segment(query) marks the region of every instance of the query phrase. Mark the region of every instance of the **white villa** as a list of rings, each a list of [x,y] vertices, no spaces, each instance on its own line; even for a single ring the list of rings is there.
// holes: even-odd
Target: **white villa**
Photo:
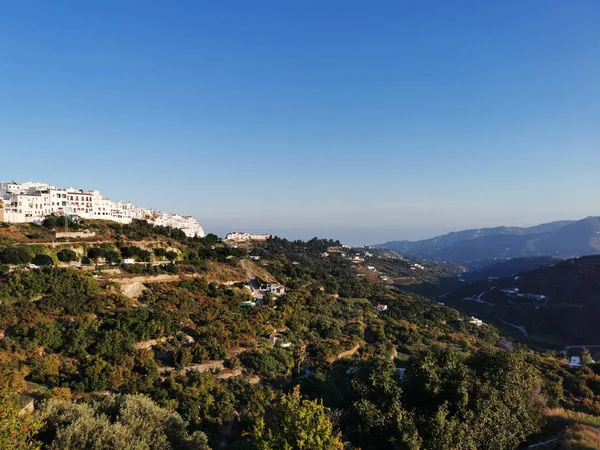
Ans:
[[[266,287],[266,292],[273,295],[278,296],[285,294],[285,289],[282,285],[274,283],[268,283]]]
[[[72,188],[60,188],[45,183],[31,182],[22,183],[10,182],[0,182],[0,221],[14,223],[40,222],[47,216],[52,214],[60,216],[76,216],[86,219],[101,219],[114,221],[122,223],[130,223],[135,219],[143,219],[152,224],[181,229],[189,237],[204,237],[204,230],[197,220],[192,217],[166,213],[134,206],[131,202],[121,201],[114,201],[102,196],[98,190],[83,191]]]
[[[260,241],[264,241],[272,237],[272,234],[261,233],[233,232],[226,235],[226,239],[231,241],[240,242],[248,241],[253,240]]]
[[[469,321],[470,323],[475,325],[478,326],[482,326],[484,324],[482,320],[474,317],[471,317]]]

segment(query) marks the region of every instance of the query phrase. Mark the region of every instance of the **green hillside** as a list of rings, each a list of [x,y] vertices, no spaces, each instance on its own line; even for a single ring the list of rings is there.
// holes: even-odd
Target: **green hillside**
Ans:
[[[445,302],[458,308],[466,314],[476,315],[506,329],[506,322],[525,327],[527,334],[517,332],[521,337],[538,344],[559,347],[574,345],[593,345],[600,344],[600,333],[597,326],[600,319],[600,256],[590,256],[566,260],[552,265],[523,272],[515,276],[479,281],[464,286],[444,298]],[[542,295],[546,298],[536,300],[528,294]],[[518,292],[507,291],[517,289]]]
[[[509,341],[494,326],[473,324],[468,316],[403,287],[428,285],[461,272],[461,268],[342,247],[339,242],[315,239],[305,242],[273,238],[265,242],[233,245],[211,235],[194,239],[140,222],[125,226],[99,222],[80,222],[78,228],[98,231],[96,238],[58,240],[52,235],[60,225],[5,227],[0,252],[0,400],[5,407],[4,424],[32,423],[15,428],[1,442],[38,442],[44,448],[276,449],[359,449],[482,448],[513,449],[564,431],[566,426],[549,421],[546,408],[600,414],[600,400],[595,364],[571,368],[556,354],[540,354]],[[14,395],[34,399],[38,414],[18,416]],[[278,295],[263,292],[267,285],[281,285]]]

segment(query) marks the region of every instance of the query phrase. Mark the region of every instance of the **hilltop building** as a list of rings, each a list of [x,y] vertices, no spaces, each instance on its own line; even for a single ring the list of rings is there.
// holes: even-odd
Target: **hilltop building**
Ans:
[[[250,241],[251,240],[260,241],[264,241],[272,237],[272,234],[261,233],[263,234],[257,233],[237,232],[234,232],[227,234],[226,239],[227,240],[238,242]]]
[[[173,214],[137,207],[127,201],[114,201],[102,196],[98,190],[83,191],[72,188],[60,188],[44,183],[32,182],[20,183],[12,182],[0,182],[0,221],[14,223],[41,222],[47,215],[68,216],[89,219],[98,219],[109,220],[124,223],[130,223],[135,219],[147,220],[151,224],[181,229],[189,237],[204,237],[204,230],[197,220],[192,217]]]

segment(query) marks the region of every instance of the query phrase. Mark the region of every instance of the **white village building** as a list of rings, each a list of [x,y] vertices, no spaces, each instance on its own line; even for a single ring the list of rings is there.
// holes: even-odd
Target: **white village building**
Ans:
[[[226,239],[231,241],[240,242],[248,241],[252,240],[259,241],[264,241],[269,239],[273,236],[271,234],[261,233],[234,232],[227,234]]]
[[[24,183],[8,182],[0,182],[0,221],[13,223],[40,222],[47,216],[53,214],[59,216],[75,216],[85,219],[98,219],[109,220],[124,223],[130,223],[135,219],[147,220],[151,224],[181,229],[189,237],[204,237],[204,230],[197,220],[192,217],[166,213],[134,206],[131,202],[121,201],[114,201],[102,196],[98,190],[83,191],[72,188],[60,188],[45,183],[29,182]]]

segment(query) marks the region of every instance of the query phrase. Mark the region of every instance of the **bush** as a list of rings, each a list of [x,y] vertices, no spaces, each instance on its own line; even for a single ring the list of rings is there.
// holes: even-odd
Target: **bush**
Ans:
[[[79,229],[79,224],[70,219],[63,216],[57,217],[59,216],[51,215],[46,217],[42,223],[42,226],[50,230],[57,228],[64,229],[68,229],[72,231]]]
[[[26,235],[26,237],[29,239],[35,240],[36,239],[41,239],[45,238],[45,235],[40,233],[31,233]]]
[[[129,246],[120,248],[120,253],[123,258],[134,258],[138,261],[145,262],[151,262],[151,253],[148,251],[135,246]]]
[[[29,449],[33,450],[39,447],[39,443],[35,441],[34,437],[41,424],[38,418],[31,414],[22,414],[19,412],[21,408],[17,401],[10,397],[9,393],[0,391],[0,449]]]
[[[44,254],[38,254],[33,258],[32,263],[38,266],[49,266],[54,265],[54,262],[51,256]]]
[[[155,255],[155,256],[160,257],[165,257],[166,255],[166,250],[163,248],[154,248],[153,251]]]
[[[291,371],[294,362],[290,353],[282,349],[274,349],[269,351],[254,351],[243,353],[239,357],[243,365],[248,369],[267,378],[273,378],[287,374]]]
[[[101,248],[97,247],[93,247],[88,250],[87,253],[88,258],[93,259],[98,259],[104,256],[104,250]]]
[[[21,247],[8,247],[0,252],[0,262],[4,264],[27,264],[31,262],[33,256],[29,249]]]
[[[88,250],[87,254],[88,258],[93,260],[97,260],[101,258],[104,258],[106,262],[111,263],[116,263],[120,262],[121,258],[121,253],[116,250],[111,248],[97,247],[93,247]]]
[[[148,251],[143,249],[139,251],[136,260],[142,262],[150,262],[151,260],[151,253]]]
[[[42,414],[46,419],[44,437],[51,442],[49,449],[76,450],[85,448],[146,449],[158,449],[209,450],[206,435],[197,431],[190,434],[187,430],[187,425],[179,415],[162,408],[146,397],[140,395],[130,396],[110,397],[91,405],[83,404],[74,404],[64,400],[50,399],[43,405]]]
[[[57,253],[57,257],[59,261],[66,263],[74,261],[76,261],[78,258],[77,254],[72,250],[68,249],[63,249]]]

